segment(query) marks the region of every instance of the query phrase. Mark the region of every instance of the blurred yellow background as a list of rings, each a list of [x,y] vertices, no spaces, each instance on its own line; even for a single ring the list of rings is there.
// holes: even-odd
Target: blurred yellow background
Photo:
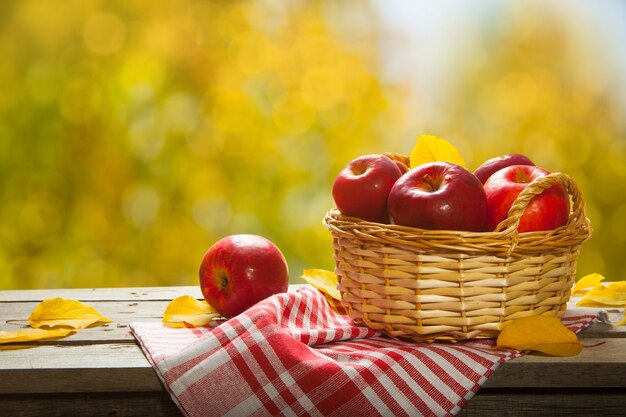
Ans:
[[[430,2],[374,1],[177,1],[23,0],[0,3],[0,289],[27,288],[196,285],[201,256],[218,238],[235,233],[257,233],[274,240],[288,259],[293,282],[299,282],[302,268],[333,268],[331,238],[320,222],[326,210],[333,205],[330,190],[335,175],[350,160],[361,154],[388,151],[409,153],[419,133],[433,133],[457,145],[472,169],[488,158],[506,153],[525,153],[540,166],[572,175],[583,191],[595,233],[580,256],[578,276],[597,271],[611,280],[625,280],[626,266],[622,260],[626,238],[626,51],[619,41],[624,38],[626,7],[618,2],[460,1],[437,5]]]

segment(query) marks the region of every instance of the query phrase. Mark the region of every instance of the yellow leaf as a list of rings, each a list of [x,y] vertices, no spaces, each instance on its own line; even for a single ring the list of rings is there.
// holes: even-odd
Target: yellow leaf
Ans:
[[[111,322],[111,320],[103,316],[92,307],[88,306],[77,300],[69,300],[60,298],[46,299],[36,306],[28,319],[31,327],[36,328],[46,327],[51,328],[59,326],[77,329],[85,328],[94,324]]]
[[[592,273],[583,277],[577,281],[573,289],[572,296],[581,296],[585,294],[588,290],[596,287],[601,285],[601,281],[602,281],[606,278],[600,274],[596,273]]]
[[[321,269],[305,269],[302,276],[305,281],[319,290],[336,300],[341,300],[341,295],[339,290],[337,289],[338,279],[337,275],[333,272]]]
[[[582,351],[583,345],[579,342],[575,333],[562,324],[561,320],[555,317],[541,315],[515,319],[502,330],[497,340],[497,348],[510,348],[520,350],[525,350],[536,351],[555,356],[574,356],[578,354]]]
[[[410,155],[410,168],[413,168],[422,164],[436,161],[449,162],[465,167],[465,162],[457,149],[450,143],[445,140],[432,135],[419,135],[417,142]]]
[[[589,290],[577,304],[577,306],[584,307],[620,307],[626,305],[626,292],[622,292],[614,291],[604,286],[599,286],[590,290]],[[614,286],[611,288],[619,288],[619,286]]]
[[[626,281],[614,281],[616,282],[611,282],[607,284],[607,289],[614,292],[619,293],[626,294]]]
[[[346,315],[348,312],[345,306],[341,302],[341,292],[337,289],[338,279],[337,275],[333,272],[321,269],[306,269],[303,273],[302,278],[308,283],[317,289],[321,292],[333,311],[339,314]]]
[[[207,325],[216,318],[221,317],[207,302],[198,300],[188,295],[184,295],[177,298],[170,302],[164,313],[163,322],[167,327],[184,327],[187,325],[194,327],[199,327]]]
[[[43,340],[64,337],[76,331],[76,329],[68,328],[46,329],[39,329],[28,328],[16,331],[0,331],[0,344],[19,342],[23,342]]]

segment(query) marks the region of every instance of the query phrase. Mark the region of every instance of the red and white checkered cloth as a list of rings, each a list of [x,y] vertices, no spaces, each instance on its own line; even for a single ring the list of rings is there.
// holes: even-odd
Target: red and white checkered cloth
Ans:
[[[183,413],[188,416],[238,416],[293,415],[338,416],[378,415],[387,416],[418,415],[433,416],[456,415],[501,363],[522,355],[522,351],[493,351],[494,340],[475,340],[456,343],[420,343],[392,340],[365,327],[357,326],[350,318],[334,313],[321,294],[310,286],[297,291],[273,296],[217,327],[171,329],[156,323],[135,323],[130,326],[146,355]],[[564,323],[573,330],[578,331],[592,323],[594,314],[565,318]]]

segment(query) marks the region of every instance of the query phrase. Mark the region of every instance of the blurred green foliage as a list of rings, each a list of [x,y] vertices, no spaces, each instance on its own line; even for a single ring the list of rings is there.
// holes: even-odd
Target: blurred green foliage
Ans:
[[[387,100],[387,87],[377,80],[376,37],[368,7],[361,8],[346,27],[341,16],[350,11],[339,2],[311,3],[188,1],[70,1],[62,7],[55,1],[26,1],[1,3],[0,132],[0,274],[3,288],[197,284],[197,272],[202,255],[217,239],[232,233],[258,233],[276,242],[290,262],[291,274],[297,279],[305,266],[332,268],[330,237],[320,223],[325,211],[332,206],[329,184],[349,158],[384,147],[382,140],[395,115]]]
[[[195,285],[201,255],[219,238],[232,233],[259,233],[274,241],[287,257],[294,283],[304,268],[333,268],[331,238],[320,222],[332,202],[330,188],[335,174],[351,159],[361,154],[386,151],[409,152],[418,133],[409,128],[419,117],[408,104],[409,89],[402,82],[385,80],[378,48],[380,36],[375,9],[360,1],[271,2],[267,1],[81,1],[24,0],[0,3],[0,288],[102,287],[107,286]],[[624,118],[618,115],[609,84],[601,82],[589,67],[577,67],[576,38],[555,21],[526,19],[521,14],[515,27],[490,28],[473,48],[462,54],[445,118],[437,123],[419,122],[456,145],[473,166],[499,153],[523,152],[546,168],[570,173],[584,190],[595,235],[583,250],[579,272],[605,272],[608,279],[624,279],[621,249],[626,239],[626,159]]]

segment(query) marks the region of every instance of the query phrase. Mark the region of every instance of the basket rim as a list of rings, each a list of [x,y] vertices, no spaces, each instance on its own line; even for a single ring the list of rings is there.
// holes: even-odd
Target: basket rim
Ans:
[[[369,241],[384,244],[401,245],[420,248],[427,252],[441,251],[448,252],[479,253],[497,254],[501,256],[513,256],[547,251],[551,252],[579,246],[592,236],[591,224],[585,213],[585,203],[581,192],[572,178],[562,172],[555,172],[533,181],[522,191],[513,204],[506,219],[494,231],[476,232],[449,230],[429,230],[400,225],[372,222],[344,215],[334,207],[324,215],[323,223],[335,238],[342,237]],[[572,198],[572,205],[567,223],[561,227],[551,230],[519,233],[517,229],[522,214],[532,198],[548,188],[557,184],[563,187]]]
[[[426,230],[406,226],[385,224],[365,221],[357,218],[342,215],[337,209],[332,209],[324,216],[323,223],[335,239],[341,238],[356,239],[363,243],[367,242],[383,245],[391,245],[412,247],[425,253],[433,253],[438,252],[453,253],[484,254],[505,257],[567,250],[581,245],[590,238],[592,231],[589,221],[585,218],[582,227],[574,227],[572,223],[554,230],[522,233],[517,234],[517,241],[513,241],[513,235],[504,231],[496,232],[469,232],[445,230]]]

